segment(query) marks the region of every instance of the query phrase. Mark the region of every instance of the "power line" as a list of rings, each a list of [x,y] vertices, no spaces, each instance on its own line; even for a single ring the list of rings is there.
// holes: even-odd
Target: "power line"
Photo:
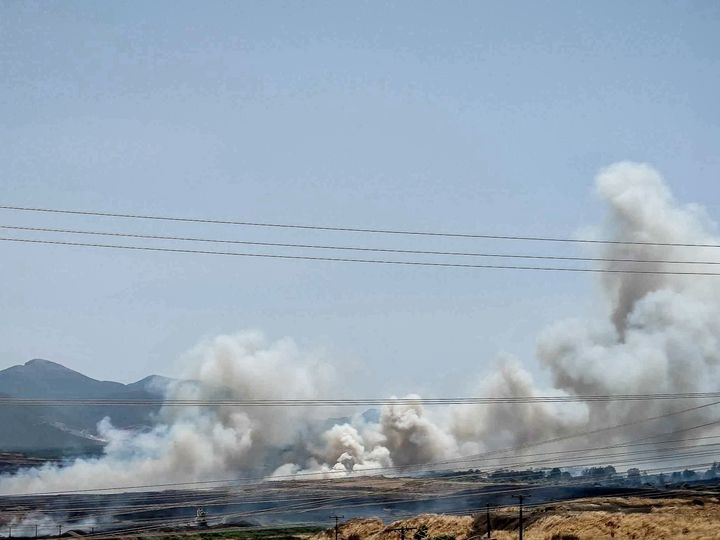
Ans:
[[[650,422],[664,419],[715,406],[720,404],[720,402],[716,401],[710,403],[699,405],[666,413],[622,423],[602,427],[555,437],[538,441],[535,441],[512,447],[488,451],[482,453],[470,455],[465,457],[472,458],[511,453],[565,441],[580,437],[586,437],[619,429],[631,427]],[[704,427],[714,424],[720,423],[720,421],[711,422],[711,423],[657,435],[657,436],[670,435]],[[632,440],[627,442],[640,442],[646,438]],[[435,463],[448,463],[453,460],[445,460],[447,461]]]
[[[466,238],[521,241],[574,243],[659,246],[678,247],[693,247],[718,248],[720,244],[702,243],[683,243],[595,239],[578,239],[561,237],[499,235],[446,232],[364,228],[261,222],[241,221],[206,218],[177,217],[169,216],[118,213],[45,208],[4,205],[0,205],[0,209],[16,211],[117,218],[179,222],[230,225],[253,227],[293,229],[345,232],[379,234]]]
[[[373,506],[390,503],[395,504],[439,499],[467,497],[463,489],[459,488],[451,491],[439,492],[424,491],[411,498],[404,498],[389,500],[385,499],[379,502],[351,502],[359,497],[368,498],[375,496],[384,497],[385,493],[380,490],[369,491],[365,490],[353,491],[346,495],[344,490],[336,495],[330,494],[320,497],[306,499],[299,494],[291,498],[284,497],[280,499],[264,498],[257,500],[265,504],[273,503],[277,504],[302,501],[299,505],[285,506],[277,506],[260,510],[244,510],[242,514],[274,513],[285,512],[289,509],[304,511],[314,511],[324,508],[316,503],[336,505],[344,499],[349,500],[349,504],[341,507]],[[74,507],[64,509],[58,508],[50,508],[42,512],[48,514],[62,512],[76,512],[86,510],[103,510],[92,515],[114,515],[142,513],[146,511],[142,506],[132,506],[124,505],[117,507],[105,507],[96,505],[84,508]],[[251,502],[239,496],[227,496],[208,503],[198,500],[187,501],[181,504],[167,505],[157,505],[148,507],[147,511],[151,511],[174,508],[184,508],[196,506],[201,503],[205,506],[217,506],[239,504],[244,504]],[[511,493],[527,490],[542,489],[548,487],[547,483],[531,484],[524,484],[507,488],[505,483],[500,489],[485,489],[490,486],[480,486],[477,495],[485,496]],[[570,486],[578,486],[598,481],[593,478],[575,479],[566,485]],[[159,521],[165,518],[148,518],[137,522]],[[15,514],[22,514],[22,509],[10,513]],[[310,504],[310,509],[300,509]],[[121,510],[117,512],[107,512],[107,510]],[[683,467],[677,464],[673,467]],[[617,474],[622,477],[622,472]]]
[[[327,501],[327,503],[320,506],[312,506],[308,509],[300,509],[299,512],[312,511],[316,511],[323,508],[337,508],[338,501],[344,499],[348,500],[348,504],[343,504],[341,508],[367,506],[376,506],[380,504],[388,504],[387,500],[377,502],[363,503],[359,504],[352,501],[353,497],[342,497],[338,499],[333,499],[329,497],[320,498],[321,501]],[[496,495],[499,493],[509,493],[521,491],[547,488],[549,486],[542,484],[532,485],[525,484],[511,489],[492,490],[477,494],[480,495]],[[439,493],[433,496],[428,491],[421,494],[424,498],[421,500],[432,500],[426,497],[437,498],[450,498],[467,497],[466,493],[459,494],[455,491],[451,493]],[[574,481],[566,483],[567,486],[577,486],[585,484],[589,482],[594,483],[596,479],[590,479],[583,481]],[[270,508],[272,509],[262,510],[263,513],[275,513],[287,510],[283,508]],[[133,522],[131,523],[145,523],[161,521],[163,519],[151,519]],[[392,503],[398,503],[419,500],[416,498],[408,499],[393,500]],[[233,513],[234,516],[246,515],[257,512],[249,511],[251,512]],[[666,467],[647,470],[647,472],[665,470],[669,469]],[[706,466],[711,464],[696,464],[691,465],[694,467]],[[674,468],[678,467],[683,468],[683,466],[675,465]],[[621,477],[622,473],[615,476]],[[298,508],[298,506],[293,506],[293,508]],[[329,503],[334,500],[332,504]]]
[[[145,531],[160,529],[172,526],[182,526],[188,524],[188,518],[184,518],[168,520],[167,518],[156,518],[145,520],[140,520],[126,523],[137,527],[133,529],[123,528],[114,533],[108,533],[92,536],[97,539],[112,540],[125,537],[130,534],[137,535]],[[622,497],[637,495],[646,498],[661,498],[675,496],[683,496],[688,497],[687,493],[679,493],[675,490],[652,488],[635,489],[631,490],[623,490],[618,495]],[[560,497],[545,499],[536,503],[523,505],[527,508],[544,507],[558,502],[575,503],[593,499],[591,497],[569,498]],[[242,517],[252,517],[267,512],[249,511],[250,512],[230,513],[225,512],[213,515],[214,519],[228,519]],[[483,508],[464,508],[460,510],[443,511],[443,514],[454,515],[471,515]],[[243,527],[239,532],[275,528],[279,525],[269,525],[262,527]],[[396,518],[416,516],[416,512],[406,511],[393,514]],[[501,504],[495,505],[496,509],[516,508],[517,504]],[[152,536],[159,536],[178,535],[177,531],[167,533],[158,531]],[[317,511],[329,506],[325,505],[300,511],[300,512]],[[315,523],[295,522],[287,527],[298,526],[305,525],[315,525]],[[366,505],[345,505],[341,508],[353,508]],[[233,529],[229,528],[213,529],[219,531],[228,531]],[[158,525],[149,525],[152,523],[163,523]],[[136,525],[145,525],[145,527],[138,527]]]
[[[716,452],[708,450],[720,445],[716,443],[662,448],[652,448],[634,452],[616,453],[607,452],[562,458],[562,454],[608,450],[650,445],[655,443],[626,444],[622,443],[615,445],[531,454],[517,457],[515,459],[530,457],[545,457],[545,459],[498,462],[493,468],[498,469],[520,466],[543,465],[550,463],[562,462],[562,468],[582,466],[577,464],[579,460],[584,461],[590,458],[594,460],[589,464],[603,463],[608,464],[613,463],[612,459],[629,455],[646,454],[659,454],[672,451],[685,450],[693,452],[673,454],[673,457],[693,457],[711,455]],[[158,494],[157,498],[162,502],[152,505],[147,504],[154,497],[146,496],[140,501],[133,504],[123,504],[116,506],[104,506],[100,509],[106,514],[123,510],[130,510],[134,512],[145,512],[173,508],[202,505],[207,506],[215,506],[224,505],[238,498],[241,494],[223,493],[213,498],[187,500],[187,495],[181,496],[182,502],[175,504],[167,494]],[[286,497],[280,498],[270,498],[262,497],[254,499],[242,498],[242,504],[257,503],[279,503],[296,501],[299,497]],[[54,507],[45,511],[45,513],[61,513],[96,510],[98,505],[88,506]],[[720,436],[708,436],[682,440],[663,441],[662,444],[682,442],[702,441],[716,439]],[[465,473],[454,475],[445,475],[436,479],[439,483],[454,478],[466,478],[473,475]],[[353,496],[370,496],[376,492],[362,488],[352,491]],[[664,460],[666,458],[636,457],[631,462],[640,462]],[[302,500],[326,500],[328,496],[313,499],[308,497],[307,490],[303,490]],[[8,514],[22,514],[24,510],[10,510]],[[440,473],[443,469],[427,469],[426,472]],[[467,460],[468,466],[478,460]]]
[[[12,494],[13,498],[31,499],[37,499],[44,496],[78,494],[89,494],[134,489],[157,490],[161,488],[178,488],[184,485],[188,490],[194,486],[223,483],[231,485],[221,487],[233,487],[232,484],[242,480],[242,478],[233,479],[146,484],[131,486],[113,486],[56,491]],[[606,453],[572,458],[562,458],[554,457],[541,460],[529,461],[501,462],[498,467],[509,467],[536,464],[556,463],[563,459],[570,466],[606,465],[608,461],[596,461],[598,460],[637,454],[659,452],[655,450],[647,450],[640,452],[628,452],[617,454]],[[331,473],[346,473],[346,471],[329,470],[304,473],[299,473],[277,477],[262,477],[258,483],[263,483],[269,480],[287,479],[292,480],[303,475],[316,477],[308,480],[314,480],[321,475]],[[713,450],[694,450],[697,448],[718,446],[714,445],[699,445],[688,447],[689,452],[672,454],[678,458],[715,456],[717,452]],[[639,456],[623,462],[627,464],[662,462],[667,462],[668,458],[643,457]],[[368,472],[393,469],[400,472],[408,467],[395,466],[393,467],[380,467],[358,471],[358,476],[353,479],[362,479],[368,476]],[[429,480],[441,482],[455,478],[466,478],[474,476],[481,476],[485,473],[463,473],[435,478]],[[487,494],[494,494],[515,491],[515,489],[504,489],[488,491]],[[441,469],[424,469],[423,472],[448,472]],[[664,470],[670,470],[680,466],[676,464],[671,466],[660,468]],[[574,480],[573,485],[579,484],[584,481]],[[580,459],[590,461],[578,463]],[[191,501],[194,505],[198,501]],[[591,482],[597,481],[593,478]]]
[[[358,503],[347,497],[336,498],[328,497],[321,499],[319,505],[312,503],[315,501],[308,501],[309,505],[294,505],[290,507],[274,507],[267,509],[225,513],[221,513],[213,516],[215,518],[245,517],[254,515],[278,513],[283,513],[290,509],[300,513],[307,512],[314,512],[327,508],[354,508],[386,505],[390,502],[395,504],[407,502],[417,502],[441,499],[445,500],[449,499],[466,498],[469,494],[454,492],[435,495],[423,493],[421,497],[416,497],[389,501],[385,499],[378,501]],[[484,496],[522,492],[540,489],[546,489],[550,486],[546,484],[529,485],[525,484],[511,489],[494,490],[478,492],[477,496]],[[113,523],[117,525],[148,525],[152,523],[163,523],[160,527],[166,526],[172,523],[178,524],[185,523],[187,518],[171,520],[163,517]],[[658,496],[673,494],[673,490],[660,490],[656,488],[651,490],[633,490],[639,493],[653,493]],[[568,487],[580,486],[597,482],[596,478],[562,484]],[[678,465],[674,467],[692,467],[697,468],[710,465],[709,463],[695,464],[689,465]],[[646,472],[653,472],[667,470],[667,466],[648,470]],[[554,501],[550,499],[543,502],[526,506],[546,505]],[[131,529],[123,528],[121,534],[127,534]],[[562,498],[558,500],[570,501],[575,499]],[[346,503],[337,504],[344,499],[349,501]],[[465,509],[461,512],[468,512],[472,509]],[[628,495],[634,492],[630,491],[623,494]],[[499,505],[499,507],[506,507],[512,505]],[[618,477],[625,476],[619,473]]]
[[[174,504],[166,494],[157,496],[162,502],[152,505],[147,505],[152,498],[148,496],[139,502],[114,506],[102,506],[102,515],[108,515],[122,513],[143,513],[166,509],[191,507],[200,504],[205,507],[230,505],[234,502],[243,504],[258,503],[291,503],[299,500],[308,501],[327,501],[332,499],[327,495],[317,498],[309,498],[305,489],[302,494],[294,497],[271,498],[261,497],[249,500],[245,495],[228,493],[209,499],[195,499],[187,500],[187,495],[183,496],[184,501]],[[699,450],[720,445],[720,443],[715,443],[686,447],[649,449],[644,451],[617,454],[607,453],[578,456],[569,456],[562,464],[563,468],[587,465],[582,463],[578,465],[578,461],[590,458],[594,460],[606,460],[639,453],[659,453],[677,450]],[[618,449],[635,445],[620,444],[602,447],[533,454],[522,457],[547,456],[545,460],[506,462],[494,466],[503,468],[519,466],[544,465],[561,461],[556,457],[548,457],[566,453],[610,449]],[[44,511],[45,514],[98,510],[98,505],[88,506],[53,507]],[[352,496],[370,496],[376,493],[372,490],[357,489],[352,491]],[[694,457],[712,455],[713,452],[700,451],[689,454],[677,454],[677,457]],[[469,474],[461,473],[457,475],[443,476],[436,480],[440,482],[454,478],[468,478]],[[641,458],[634,458],[630,463],[637,462],[656,461],[663,458]],[[686,440],[693,441],[717,439],[717,435]],[[24,509],[7,512],[12,515],[16,514],[23,515]],[[678,442],[687,442],[680,439],[673,441],[664,441],[665,443]],[[430,473],[443,471],[429,469]],[[600,461],[594,461],[589,464],[596,464]],[[487,493],[496,494],[497,490]],[[653,443],[642,443],[646,445]]]
[[[441,268],[494,269],[545,271],[557,271],[581,273],[624,274],[659,275],[714,276],[720,276],[719,272],[678,271],[622,269],[580,268],[485,264],[471,264],[417,261],[409,261],[374,259],[362,259],[338,257],[327,257],[292,255],[236,252],[139,246],[73,242],[52,240],[23,239],[19,238],[0,237],[0,241],[52,245],[84,247],[139,251],[228,256],[285,260],[329,261],[336,262],[432,267]]]
[[[474,252],[465,252],[387,248],[294,243],[283,243],[241,240],[143,234],[117,232],[40,227],[5,225],[0,225],[0,229],[9,230],[84,235],[170,241],[195,242],[271,247],[329,250],[422,255],[497,258],[573,261],[582,262],[610,262],[633,263],[664,264],[719,265],[720,261],[653,259],[565,256]]]
[[[168,399],[128,399],[84,398],[46,398],[0,397],[0,406],[75,406],[84,405],[121,406],[190,406],[209,407],[230,406],[253,407],[309,407],[411,405],[482,405],[505,404],[558,403],[594,402],[640,401],[696,399],[720,399],[720,391],[714,392],[703,392],[628,394],[544,396],[458,397],[428,398],[415,397],[409,398],[369,398],[347,399]]]
[[[362,470],[362,474],[366,476],[370,473],[397,472],[412,472],[442,465],[455,464],[488,456],[513,452],[518,452],[530,448],[613,430],[620,429],[684,414],[720,404],[720,402],[714,402],[632,421],[603,427],[587,431],[574,433],[563,436],[528,443],[511,448],[500,449],[449,460],[418,463],[402,466],[375,467]],[[267,476],[263,475],[210,480],[177,482],[154,484],[131,485],[46,492],[38,492],[14,495],[18,497],[31,498],[51,495],[105,492],[110,491],[166,488],[207,489],[212,485],[219,486],[213,489],[228,487],[244,482],[246,486],[261,483],[267,480]],[[272,476],[272,480],[296,479],[306,477],[316,477],[318,472],[299,472],[293,474]],[[684,429],[660,434],[656,436],[665,436],[700,428],[720,422],[716,421]],[[326,473],[341,474],[346,471],[331,470]],[[507,456],[499,459],[509,459],[514,456]],[[636,442],[643,439],[636,439],[628,442]],[[230,486],[220,486],[220,484],[230,484]]]
[[[493,469],[523,466],[540,465],[547,469],[550,464],[557,464],[563,467],[599,466],[611,463],[624,466],[638,464],[647,464],[657,462],[668,462],[668,457],[652,457],[652,454],[681,450],[686,450],[686,452],[676,452],[671,455],[673,459],[693,457],[711,457],[717,455],[717,451],[708,448],[718,447],[719,443],[680,447],[652,449],[620,453],[606,453],[569,457],[552,457],[531,461],[524,460],[511,462],[506,461],[498,463]],[[42,496],[61,494],[74,494],[90,492],[113,491],[129,488],[116,486],[117,487],[94,488],[43,493],[33,493],[30,499],[38,499]],[[435,482],[444,482],[454,479],[465,479],[477,476],[484,476],[485,473],[475,473],[462,472],[429,479]],[[161,487],[198,484],[204,484],[210,482],[186,482],[169,484],[155,484],[132,487],[149,489]],[[191,500],[188,504],[195,505],[201,502],[205,505],[226,501],[233,496],[228,494],[220,498],[208,501]],[[504,487],[499,490],[491,490],[484,493],[488,495],[495,495],[499,493],[515,492],[526,487],[508,489]],[[291,501],[297,499],[261,499],[256,502],[274,502]],[[675,470],[680,465],[674,464],[656,470]],[[443,473],[443,469],[427,469],[423,472]],[[617,458],[631,455],[636,456],[618,463]],[[362,470],[356,480],[366,477],[367,470]],[[583,481],[575,479],[568,485],[580,485]],[[370,495],[373,493],[362,490],[353,494]],[[439,494],[422,493],[432,498],[442,496]],[[134,506],[120,506],[115,509],[128,508],[137,508]],[[562,452],[548,452],[547,456],[556,455]],[[15,497],[21,497],[27,502],[27,496],[19,494]],[[623,444],[606,448],[623,448]],[[403,467],[390,467],[385,469],[403,469]],[[295,479],[295,475],[287,475],[289,479]],[[313,472],[312,475],[316,476],[322,472]],[[158,495],[158,498],[165,499],[164,495]],[[243,499],[244,503],[254,501]],[[78,507],[67,510],[78,510]],[[327,473],[340,471],[324,471]],[[594,478],[589,482],[596,482]],[[154,509],[161,509],[160,505]],[[646,456],[641,454],[651,454]],[[167,507],[177,507],[181,505]]]
[[[180,526],[187,524],[187,518],[169,521],[160,518],[156,519],[130,522],[130,524],[136,525],[163,522],[162,525],[149,525],[132,529],[123,529],[119,532],[96,536],[98,539],[107,540],[124,537],[131,533],[135,535],[141,532],[168,527],[173,525]],[[650,499],[676,497],[694,497],[695,495],[685,493],[670,489],[646,488],[637,488],[629,491],[618,486],[618,489],[623,489],[617,495],[621,497],[631,496],[635,495]],[[532,504],[525,504],[525,508],[545,507],[560,502],[564,502],[572,504],[593,499],[590,497],[573,498],[562,497],[546,499]],[[251,517],[261,512],[222,513],[212,516],[217,519],[221,518],[226,519],[241,517]],[[449,515],[471,515],[486,507],[479,508],[464,508],[460,510],[446,510],[441,513]],[[417,512],[405,511],[393,514],[395,518],[417,516]],[[496,509],[517,508],[515,503],[494,505]],[[317,511],[329,506],[325,505],[308,509],[300,512]],[[167,533],[157,532],[153,536],[177,535],[177,531]],[[354,508],[368,505],[358,504],[343,505],[342,508]],[[240,531],[251,531],[261,528],[244,528]],[[296,527],[307,523],[294,523]],[[271,525],[264,528],[274,528],[278,525]],[[370,503],[374,506],[384,503]]]

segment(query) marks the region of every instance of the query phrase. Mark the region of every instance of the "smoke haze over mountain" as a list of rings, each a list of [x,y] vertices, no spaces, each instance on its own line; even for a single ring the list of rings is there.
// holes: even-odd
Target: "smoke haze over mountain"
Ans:
[[[641,401],[600,403],[458,405],[430,410],[418,403],[385,405],[377,422],[364,420],[359,414],[318,434],[316,426],[329,411],[304,407],[163,407],[152,429],[141,432],[114,427],[110,418],[100,423],[98,430],[107,443],[102,457],[78,459],[64,468],[47,466],[0,478],[1,493],[37,492],[233,478],[249,472],[275,476],[336,471],[349,474],[379,467],[404,466],[463,456],[665,414],[693,404],[668,401]],[[499,368],[467,391],[476,396],[587,395],[716,391],[720,353],[720,290],[714,277],[609,273],[600,278],[603,299],[593,320],[563,320],[542,331],[537,343],[537,360],[553,386],[541,390],[521,361],[508,357],[499,358]],[[188,370],[179,378],[200,383],[171,382],[165,395],[170,399],[307,399],[337,397],[332,390],[338,376],[331,363],[303,352],[290,338],[270,343],[260,332],[245,332],[208,339],[187,354]],[[648,165],[624,162],[605,168],[596,178],[596,192],[608,208],[607,224],[597,230],[597,237],[643,243],[697,244],[718,243],[714,225],[699,205],[679,205],[658,173]],[[595,255],[610,259],[713,260],[714,250],[674,246],[606,244]],[[634,427],[633,437],[680,429],[712,420],[712,407]],[[602,267],[667,271],[699,271],[707,266],[658,262],[651,264],[604,262]],[[604,436],[625,439],[628,433],[619,431]]]

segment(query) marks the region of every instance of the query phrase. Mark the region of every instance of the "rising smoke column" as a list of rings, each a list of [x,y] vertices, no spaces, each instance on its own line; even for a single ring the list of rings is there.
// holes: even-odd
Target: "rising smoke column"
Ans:
[[[319,419],[320,410],[303,408],[283,409],[255,407],[163,407],[152,430],[142,433],[113,429],[110,419],[100,423],[99,432],[109,443],[100,459],[79,459],[64,468],[48,467],[30,469],[13,476],[0,477],[0,494],[231,478],[249,471],[281,475],[303,473],[321,476],[359,473],[380,467],[406,466],[523,444],[616,423],[629,422],[691,406],[687,402],[647,401],[603,403],[591,402],[570,406],[545,403],[455,407],[429,411],[418,402],[392,404],[382,408],[378,422],[368,422],[358,415],[319,434],[312,427]],[[483,379],[467,393],[482,396],[572,395],[694,392],[717,390],[720,349],[720,279],[711,277],[626,274],[605,274],[600,280],[602,299],[595,319],[562,321],[548,327],[538,338],[537,359],[553,386],[542,390],[519,361],[501,356],[498,370]],[[169,386],[168,399],[311,399],[327,397],[334,370],[329,364],[300,351],[290,339],[271,343],[254,331],[231,336],[219,336],[201,343],[186,356],[190,367],[182,376],[190,381]],[[679,244],[718,243],[714,226],[699,206],[677,204],[658,173],[645,164],[618,163],[602,171],[596,178],[597,193],[608,206],[608,221],[598,236],[611,239]],[[666,260],[717,259],[718,250],[667,246],[607,244],[600,253],[603,257]],[[691,414],[670,417],[662,424],[636,425],[633,435],[678,429],[715,418],[710,407]],[[641,265],[643,269],[689,271],[707,267],[659,263]],[[606,263],[604,269],[641,268],[639,263]]]
[[[498,370],[483,379],[470,391],[474,395],[500,397],[544,395],[596,395],[717,391],[720,352],[720,284],[716,278],[675,275],[607,273],[600,278],[602,299],[595,319],[561,321],[544,330],[538,338],[537,359],[548,374],[552,387],[539,390],[531,375],[515,358],[500,357]],[[515,446],[621,423],[629,423],[692,406],[692,402],[654,401],[629,402],[589,402],[578,405],[562,405],[546,403],[455,406],[441,422],[434,422],[422,408],[417,409],[432,436],[424,437],[426,454],[417,455],[411,442],[419,438],[410,430],[399,444],[383,421],[370,432],[395,466]],[[622,241],[669,244],[717,244],[716,228],[699,205],[679,205],[657,172],[648,165],[624,162],[606,168],[596,177],[596,191],[608,208],[607,224],[597,233],[600,238]],[[608,259],[679,260],[717,260],[716,250],[663,245],[634,245],[607,243],[596,255]],[[712,407],[633,427],[633,437],[677,430],[717,418]],[[665,263],[623,263],[607,261],[602,269],[640,269],[654,271],[707,271],[707,266]],[[602,434],[603,440],[628,438],[627,430]]]
[[[541,334],[538,344],[538,359],[549,371],[556,387],[570,394],[667,393],[717,391],[720,350],[720,284],[719,278],[680,275],[604,274],[602,285],[609,315],[608,319],[591,322],[567,321],[555,324]],[[609,213],[606,235],[621,240],[670,244],[719,244],[715,226],[699,205],[678,205],[658,173],[649,166],[625,162],[614,165],[601,172],[596,179],[597,193],[608,203]],[[719,260],[720,249],[672,246],[611,244],[605,247],[603,255],[609,258],[632,258],[661,261],[674,260]],[[640,418],[669,412],[693,404],[656,401],[588,404],[590,425],[597,425],[604,418],[632,421]],[[658,263],[641,265],[645,270],[690,272],[717,271],[717,267],[688,264]],[[692,415],[683,415],[667,421],[666,429],[678,429],[719,413],[709,407]],[[606,263],[605,268],[617,268],[621,263]],[[641,268],[636,264],[622,263],[624,267]],[[646,427],[658,431],[658,425]]]
[[[538,338],[537,359],[550,377],[554,389],[537,391],[529,373],[513,362],[509,362],[482,384],[480,395],[508,396],[542,394],[590,395],[695,392],[717,391],[720,329],[720,279],[714,277],[644,274],[608,273],[601,277],[602,302],[594,319],[561,321],[544,330]],[[648,165],[624,162],[605,168],[596,178],[596,191],[608,208],[607,224],[598,233],[599,238],[621,241],[670,244],[719,244],[715,226],[698,205],[679,205],[658,173]],[[631,422],[693,406],[692,402],[652,401],[602,403],[589,401],[581,407],[554,407],[544,404],[456,408],[452,431],[459,440],[483,450],[519,445],[578,431],[590,430],[611,424]],[[606,244],[597,255],[608,259],[679,260],[718,260],[720,250],[661,245]],[[720,414],[711,407],[633,428],[633,436],[675,430],[694,425]],[[604,262],[603,269],[639,269],[653,271],[717,271],[717,267],[657,262],[652,264]],[[609,437],[627,438],[627,431],[601,435],[606,442]]]

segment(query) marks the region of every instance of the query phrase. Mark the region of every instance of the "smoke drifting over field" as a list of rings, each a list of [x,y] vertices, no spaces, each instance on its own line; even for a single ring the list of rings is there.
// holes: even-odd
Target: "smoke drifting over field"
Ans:
[[[463,405],[428,412],[420,403],[384,406],[377,422],[367,422],[360,416],[319,433],[316,426],[328,410],[301,408],[164,407],[152,431],[139,433],[114,429],[110,419],[98,426],[108,445],[100,459],[80,459],[63,468],[43,467],[0,479],[1,493],[38,492],[230,478],[250,472],[279,476],[301,472],[360,471],[379,467],[402,466],[473,454],[623,422],[629,422],[677,410],[681,406],[669,401],[556,404],[543,403],[482,406]],[[605,302],[593,321],[565,320],[546,329],[538,339],[537,358],[549,376],[554,388],[540,390],[519,361],[504,357],[499,368],[470,393],[483,396],[569,395],[714,391],[720,357],[720,288],[715,278],[664,275],[604,274],[600,281]],[[272,398],[297,399],[335,397],[328,392],[335,377],[332,366],[300,351],[290,339],[269,344],[260,333],[243,333],[205,341],[187,355],[190,369],[182,378],[197,382],[171,385],[168,399],[257,399]],[[644,242],[679,243],[717,243],[713,225],[699,206],[679,206],[657,172],[645,165],[621,162],[602,171],[595,180],[598,194],[609,207],[608,220],[597,237]],[[713,249],[640,245],[610,244],[600,248],[603,257],[666,260],[713,259]],[[674,430],[700,423],[709,409],[634,427],[633,436]],[[702,270],[704,266],[660,263],[641,266],[649,270]],[[639,268],[638,264],[606,262],[605,268]],[[628,433],[605,434],[623,439]]]

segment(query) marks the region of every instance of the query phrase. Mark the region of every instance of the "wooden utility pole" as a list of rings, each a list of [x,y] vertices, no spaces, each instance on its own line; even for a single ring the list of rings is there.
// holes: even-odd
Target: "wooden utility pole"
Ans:
[[[486,524],[487,538],[491,540],[491,533],[490,512],[490,504],[486,504]]]
[[[344,516],[332,515],[334,516],[330,516],[330,519],[334,519],[335,521],[335,528],[334,526],[335,534],[335,540],[339,540],[339,521],[340,519],[344,519]]]
[[[417,527],[408,527],[402,526],[400,527],[387,530],[391,532],[396,531],[400,532],[400,538],[401,540],[405,540],[405,533],[408,531],[412,530],[416,530],[419,528]]]
[[[512,497],[518,499],[519,503],[519,540],[523,540],[523,500],[530,497],[529,495],[525,495],[521,494],[522,495],[512,495]]]

